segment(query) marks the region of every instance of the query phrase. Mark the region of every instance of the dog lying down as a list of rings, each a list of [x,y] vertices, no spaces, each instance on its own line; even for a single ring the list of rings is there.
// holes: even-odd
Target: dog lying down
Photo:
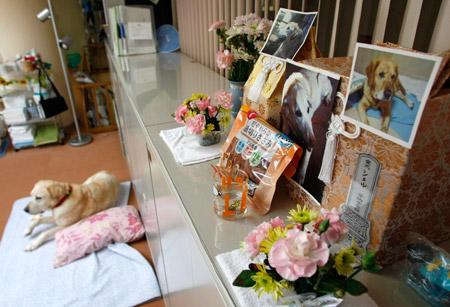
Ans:
[[[56,226],[39,234],[39,236],[26,247],[25,251],[33,251],[54,235],[57,231],[75,223],[96,213],[111,207],[116,203],[119,197],[120,188],[120,184],[115,176],[105,171],[100,171],[87,179],[83,184],[72,184],[50,180],[42,180],[37,182],[31,192],[32,199],[24,210],[33,215],[29,218],[31,222],[25,230],[24,235],[26,236],[30,235],[34,228],[40,224],[56,224]],[[43,216],[41,213],[49,210],[53,211],[51,216]]]

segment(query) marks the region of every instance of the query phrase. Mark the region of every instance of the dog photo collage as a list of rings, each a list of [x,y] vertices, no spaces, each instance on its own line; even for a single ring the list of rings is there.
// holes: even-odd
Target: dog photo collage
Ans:
[[[426,102],[440,65],[441,58],[422,54],[372,45],[357,43],[355,50],[350,78],[350,88],[344,102],[344,111],[340,115],[342,119],[407,148],[411,148]],[[261,53],[282,59],[286,64],[281,110],[280,131],[305,150],[293,179],[300,184],[307,193],[320,203],[325,184],[318,177],[322,164],[333,107],[339,84],[340,75],[293,61],[294,58],[303,45],[316,18],[317,13],[305,13],[284,9],[280,9]]]

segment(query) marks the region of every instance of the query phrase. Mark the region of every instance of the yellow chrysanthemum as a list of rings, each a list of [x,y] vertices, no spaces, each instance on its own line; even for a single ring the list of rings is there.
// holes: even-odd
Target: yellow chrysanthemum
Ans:
[[[227,129],[231,122],[231,119],[229,115],[228,115],[224,116],[224,117],[220,119],[219,124],[223,126],[226,130]]]
[[[205,134],[209,132],[214,131],[215,127],[215,125],[210,123],[210,124],[205,125],[205,128],[203,130],[203,134]]]
[[[190,109],[186,115],[185,120],[190,117],[193,116],[197,115],[197,112],[192,110],[191,111]]]
[[[255,281],[255,285],[252,287],[254,291],[258,293],[258,297],[261,297],[264,292],[271,294],[274,300],[278,301],[279,297],[284,297],[283,289],[288,289],[289,285],[287,281],[283,279],[279,282],[272,278],[267,272],[264,264],[262,265],[256,264],[259,271],[254,275],[251,278]]]
[[[280,228],[282,227],[275,227],[277,228],[272,228],[268,230],[268,234],[266,238],[260,242],[260,246],[258,250],[267,254],[269,253],[274,243],[280,238],[286,238],[288,230],[287,228],[283,229]]]
[[[297,204],[297,210],[293,209],[292,208],[289,212],[290,216],[288,216],[287,221],[291,221],[303,224],[306,224],[315,219],[316,219],[319,213],[317,211],[311,210],[310,211],[306,209],[306,205],[305,205],[302,210],[301,205]]]
[[[0,81],[0,85],[7,85],[8,83],[5,79],[1,78]]]
[[[352,238],[351,249],[353,249],[355,253],[355,255],[362,255],[363,253],[363,249],[360,248],[357,244],[354,238]]]
[[[333,266],[336,270],[339,275],[346,276],[352,273],[354,269],[352,265],[353,264],[355,263],[355,255],[354,257],[355,251],[351,248],[345,248],[339,252],[335,257],[334,260],[335,262]]]
[[[28,81],[26,80],[20,80],[17,82],[21,85],[27,85],[28,83]]]

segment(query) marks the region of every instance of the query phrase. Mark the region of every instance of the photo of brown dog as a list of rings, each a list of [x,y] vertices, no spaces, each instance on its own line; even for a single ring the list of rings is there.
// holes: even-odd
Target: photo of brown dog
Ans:
[[[372,45],[358,43],[355,49],[349,87],[344,108],[343,119],[385,138],[408,148],[412,145],[422,113],[438,69],[441,59],[438,57],[401,50]]]

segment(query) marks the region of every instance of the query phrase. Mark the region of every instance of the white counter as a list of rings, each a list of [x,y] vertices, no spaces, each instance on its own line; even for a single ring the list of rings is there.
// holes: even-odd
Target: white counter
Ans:
[[[116,110],[125,157],[129,167],[134,189],[146,230],[147,237],[166,306],[234,306],[237,301],[230,286],[215,260],[216,255],[239,248],[240,243],[255,226],[275,216],[285,219],[290,209],[295,207],[295,203],[288,197],[284,179],[280,179],[270,212],[263,217],[250,209],[247,218],[236,221],[222,220],[214,214],[212,195],[212,170],[209,164],[217,164],[215,160],[190,166],[182,166],[176,163],[171,152],[159,135],[159,131],[181,126],[170,116],[181,103],[195,92],[213,95],[216,90],[229,88],[228,82],[221,76],[180,53],[144,55],[118,58],[108,53],[115,95]],[[376,276],[361,273],[359,277],[369,289],[369,294],[380,306],[427,306],[426,302],[404,283],[393,275],[391,268],[386,268],[384,274]]]

